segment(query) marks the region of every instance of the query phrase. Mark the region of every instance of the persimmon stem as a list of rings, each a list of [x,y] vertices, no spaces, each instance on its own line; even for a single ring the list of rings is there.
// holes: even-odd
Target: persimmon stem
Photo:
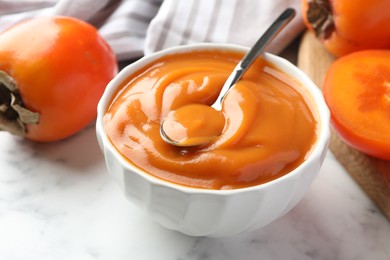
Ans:
[[[317,37],[322,40],[329,38],[334,30],[335,30],[335,26],[333,16],[332,8],[330,0],[309,0],[308,3],[307,18],[309,22],[314,30]]]
[[[0,70],[0,131],[7,131],[13,134],[21,136],[25,135],[27,130],[26,127],[27,124],[37,124],[39,121],[39,113],[30,110],[24,107],[23,103],[21,98],[16,84],[13,78],[4,71]]]

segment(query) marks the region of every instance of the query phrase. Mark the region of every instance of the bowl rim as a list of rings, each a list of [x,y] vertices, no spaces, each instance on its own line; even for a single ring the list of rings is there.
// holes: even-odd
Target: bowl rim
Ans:
[[[312,160],[317,157],[321,157],[325,149],[327,151],[330,134],[330,113],[320,90],[309,77],[306,73],[301,70],[289,61],[279,56],[266,52],[262,56],[267,60],[296,80],[307,90],[307,94],[311,96],[316,106],[319,122],[319,126],[317,132],[317,140],[309,155],[306,160],[293,170],[282,176],[271,181],[257,185],[242,188],[221,190],[205,189],[181,185],[161,179],[146,172],[134,165],[122,156],[109,139],[104,130],[103,123],[103,116],[107,108],[111,103],[113,94],[115,94],[121,83],[128,78],[131,74],[157,59],[167,54],[182,53],[200,50],[213,49],[231,51],[246,52],[250,49],[244,46],[227,43],[197,43],[185,45],[175,46],[145,56],[123,68],[108,84],[97,106],[96,132],[101,142],[103,153],[106,153],[105,149],[112,153],[124,168],[135,173],[148,182],[154,185],[170,188],[179,191],[190,194],[212,194],[222,196],[246,192],[256,191],[264,189],[276,183],[285,181],[298,175],[301,169],[307,167]]]

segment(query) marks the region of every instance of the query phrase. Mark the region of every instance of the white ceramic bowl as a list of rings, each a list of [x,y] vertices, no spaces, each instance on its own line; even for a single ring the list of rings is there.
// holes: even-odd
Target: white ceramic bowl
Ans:
[[[222,237],[260,228],[270,223],[287,212],[297,204],[307,191],[314,178],[317,174],[324,159],[327,150],[329,138],[329,111],[319,90],[306,74],[285,59],[266,53],[265,58],[287,74],[299,81],[312,97],[318,109],[320,125],[316,144],[307,160],[291,172],[277,179],[267,183],[247,188],[230,190],[211,190],[192,188],[181,186],[158,179],[138,169],[123,158],[110,142],[103,128],[103,116],[112,97],[121,82],[135,71],[152,62],[163,55],[202,49],[222,49],[246,52],[248,48],[227,44],[198,44],[171,48],[145,57],[126,67],[110,82],[98,106],[98,114],[96,126],[98,141],[104,155],[108,171],[119,184],[127,198],[149,214],[156,221],[168,228],[194,236]]]

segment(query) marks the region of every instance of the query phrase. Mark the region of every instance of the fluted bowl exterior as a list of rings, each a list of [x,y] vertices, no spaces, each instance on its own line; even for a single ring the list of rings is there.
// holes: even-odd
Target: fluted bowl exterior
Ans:
[[[117,182],[128,199],[146,212],[156,221],[167,228],[179,231],[192,236],[224,237],[247,231],[258,229],[272,222],[287,212],[297,204],[306,193],[315,177],[318,173],[327,152],[329,139],[329,111],[319,90],[306,74],[285,59],[268,53],[264,54],[265,59],[269,61],[282,71],[294,78],[308,91],[317,107],[319,126],[316,143],[310,155],[301,165],[291,172],[277,179],[267,183],[251,187],[231,190],[212,190],[192,188],[171,183],[154,177],[134,166],[119,153],[109,140],[103,128],[103,116],[119,86],[131,74],[162,56],[169,54],[205,49],[232,50],[246,52],[247,48],[235,45],[225,44],[197,44],[175,47],[149,55],[126,67],[110,82],[98,105],[98,114],[96,126],[97,136],[100,147],[103,152],[108,172]]]

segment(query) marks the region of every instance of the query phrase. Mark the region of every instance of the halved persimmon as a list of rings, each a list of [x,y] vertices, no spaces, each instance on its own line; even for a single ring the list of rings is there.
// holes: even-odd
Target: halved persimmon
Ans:
[[[387,160],[390,160],[390,50],[367,50],[353,53],[340,58],[333,63],[330,67],[325,78],[323,86],[323,94],[331,112],[331,121],[334,128],[343,140],[351,146],[369,155]]]

